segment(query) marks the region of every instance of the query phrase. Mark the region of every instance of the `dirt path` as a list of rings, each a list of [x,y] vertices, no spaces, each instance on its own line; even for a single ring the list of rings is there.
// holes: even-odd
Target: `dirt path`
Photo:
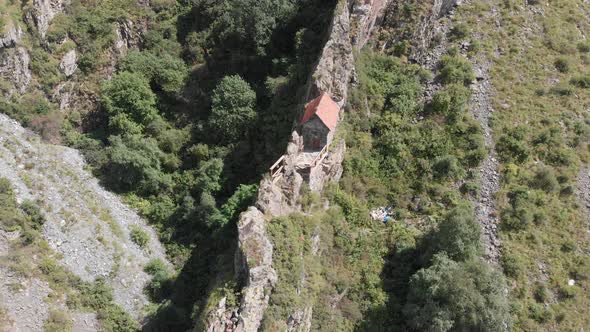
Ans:
[[[582,211],[584,211],[589,231],[590,231],[590,165],[584,165],[580,171],[578,177],[576,193],[582,207]]]
[[[484,258],[491,263],[498,263],[501,247],[501,242],[498,237],[498,217],[495,194],[497,193],[500,187],[500,176],[498,172],[499,163],[496,155],[492,130],[490,123],[490,117],[494,111],[492,105],[491,97],[493,92],[489,74],[490,64],[487,60],[480,57],[473,62],[477,80],[472,86],[473,95],[470,103],[472,112],[474,116],[480,124],[483,131],[486,146],[489,152],[479,169],[479,191],[477,196],[474,201],[475,207],[476,218],[482,226],[483,230],[485,251]]]

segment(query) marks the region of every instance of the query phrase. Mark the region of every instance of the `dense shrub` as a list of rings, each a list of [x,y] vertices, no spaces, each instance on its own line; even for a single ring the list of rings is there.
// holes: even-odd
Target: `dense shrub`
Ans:
[[[123,72],[116,75],[109,81],[103,85],[101,95],[101,104],[108,113],[111,118],[110,123],[114,130],[123,133],[129,133],[130,127],[139,125],[139,129],[155,120],[158,116],[158,112],[155,107],[156,103],[155,95],[151,90],[147,81],[142,75],[127,72]],[[136,128],[131,132],[137,132]]]
[[[148,233],[140,227],[136,225],[132,225],[129,227],[130,233],[130,239],[141,248],[146,248],[150,241],[150,237]]]
[[[478,257],[482,252],[481,237],[482,234],[481,227],[475,219],[474,210],[468,205],[459,205],[448,213],[440,224],[437,232],[435,232],[433,241],[436,251],[442,251],[446,252],[447,256],[453,260],[462,261],[472,258]]]
[[[151,297],[155,301],[159,301],[170,292],[172,284],[172,276],[168,269],[166,265],[162,260],[158,259],[153,259],[148,262],[148,264],[144,267],[144,271],[149,274],[152,278],[150,282],[146,287],[146,290]]]
[[[571,63],[571,62],[568,58],[562,57],[558,58],[557,58],[554,63],[555,67],[558,71],[562,73],[566,73],[570,71]]]
[[[30,220],[33,228],[40,231],[42,227],[45,222],[45,217],[41,211],[38,205],[34,202],[29,200],[24,200],[20,206],[20,207]]]
[[[579,42],[577,45],[578,50],[581,52],[585,53],[589,53],[590,51],[590,42],[586,41],[582,41],[584,42]]]
[[[510,206],[501,211],[501,216],[502,226],[509,230],[519,231],[527,228],[534,220],[533,208],[532,208],[527,188],[517,187],[507,194],[509,200]]]
[[[464,23],[458,23],[460,24],[455,24],[451,29],[450,33],[452,41],[453,40],[458,40],[463,39],[469,36],[470,32],[470,28],[468,24]]]
[[[71,331],[73,324],[72,320],[66,312],[55,310],[50,310],[49,315],[47,319],[44,324],[44,331],[49,332],[66,332]]]
[[[167,182],[166,178],[161,172],[161,161],[162,153],[159,149],[155,140],[135,135],[129,136],[113,136],[109,138],[110,145],[105,151],[107,157],[107,161],[102,169],[103,174],[107,175],[109,183],[115,188],[119,190],[135,190],[147,192],[155,192],[163,185]]]
[[[31,50],[31,63],[30,65],[32,72],[36,74],[39,78],[44,89],[48,91],[60,80],[61,76],[59,69],[59,62],[44,50],[38,47]]]
[[[291,14],[294,9],[293,2],[284,0],[224,0],[220,1],[204,0],[196,0],[195,5],[196,10],[204,12],[201,17],[213,22],[208,30],[207,46],[224,50],[234,50],[251,54],[264,55],[274,30],[284,18]]]
[[[553,168],[547,167],[542,167],[537,170],[533,179],[530,184],[535,188],[543,190],[547,192],[553,192],[559,190],[560,187]]]
[[[433,173],[436,179],[442,179],[448,179],[446,178],[454,179],[458,178],[461,172],[461,169],[458,163],[457,158],[451,155],[446,155],[436,159],[432,167]]]
[[[582,88],[586,89],[590,88],[590,75],[581,75],[579,76],[573,77],[570,81],[571,84],[580,88]]]
[[[473,71],[472,67],[468,60],[460,56],[445,55],[441,58],[440,65],[440,72],[439,76],[441,80],[444,84],[458,83],[461,84],[468,85],[475,79],[475,75]]]
[[[516,127],[500,137],[496,145],[496,150],[500,159],[504,162],[524,163],[529,158],[530,150],[525,139],[525,130],[521,127]]]
[[[165,92],[173,94],[179,92],[183,86],[188,72],[186,66],[182,60],[168,54],[158,55],[145,51],[141,52],[137,51],[132,51],[123,59],[120,67],[122,71],[127,71],[141,74],[149,81],[156,85],[160,89]]]
[[[404,308],[404,314],[411,328],[418,330],[439,331],[504,331],[504,326],[509,320],[509,314],[508,305],[503,295],[506,287],[503,276],[485,263],[478,259],[473,259],[463,263],[459,263],[451,260],[444,254],[438,254],[434,258],[431,266],[418,272],[411,278],[407,303]]]
[[[437,92],[434,96],[431,105],[432,110],[435,112],[440,113],[451,119],[456,119],[456,117],[463,114],[465,106],[466,106],[471,96],[471,90],[461,84],[449,84]]]
[[[256,113],[254,109],[256,98],[256,94],[252,89],[248,83],[244,81],[241,77],[235,75],[223,78],[219,83],[213,92],[212,101],[212,113],[210,119],[210,125],[220,140],[232,142],[242,139],[250,127],[254,124],[256,117]]]

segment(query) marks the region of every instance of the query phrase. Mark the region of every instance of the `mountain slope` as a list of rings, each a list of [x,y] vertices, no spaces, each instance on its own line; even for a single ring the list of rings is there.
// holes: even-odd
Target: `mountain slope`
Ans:
[[[95,178],[85,169],[86,165],[79,152],[68,148],[46,144],[36,135],[22,128],[19,124],[0,114],[0,177],[8,180],[13,188],[17,202],[36,202],[44,219],[41,231],[45,244],[60,265],[85,282],[92,282],[102,277],[113,290],[114,301],[137,319],[145,315],[145,307],[149,302],[144,290],[151,277],[143,269],[153,259],[166,260],[165,253],[155,234],[137,214],[121,202],[119,198],[103,189]],[[47,312],[47,300],[41,296],[34,302],[37,312],[33,317],[42,321]],[[3,304],[9,308],[9,317],[23,319],[13,310],[17,310],[10,301]],[[27,283],[26,279],[12,274],[9,267],[2,267],[3,273],[8,273],[21,282]],[[145,243],[133,239],[138,234],[145,236]],[[3,260],[16,253],[3,251]],[[33,271],[38,262],[31,262]],[[13,236],[13,241],[18,241],[18,234]],[[32,271],[21,271],[27,275]],[[23,325],[16,328],[26,329]],[[5,284],[12,283],[4,279]],[[35,292],[36,287],[29,290]]]

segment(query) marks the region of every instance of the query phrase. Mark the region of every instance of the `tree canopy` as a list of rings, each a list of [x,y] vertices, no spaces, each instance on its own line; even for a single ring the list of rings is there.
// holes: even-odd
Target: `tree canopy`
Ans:
[[[404,309],[409,325],[415,330],[440,332],[449,331],[502,331],[506,330],[509,319],[508,305],[505,297],[506,287],[503,275],[499,272],[494,270],[484,262],[477,258],[464,262],[457,262],[450,259],[445,253],[435,255],[431,266],[417,272],[410,280],[408,299]]]
[[[225,76],[219,83],[213,92],[212,101],[212,113],[210,119],[210,124],[220,138],[227,141],[237,141],[245,134],[256,118],[255,106],[256,98],[256,94],[247,82],[237,75]]]
[[[101,97],[101,104],[108,113],[111,119],[109,124],[125,133],[129,126],[137,125],[141,128],[157,118],[159,113],[156,107],[156,97],[150,88],[148,81],[140,74],[128,72],[122,72],[113,76],[111,80],[107,82],[103,85]],[[131,122],[131,124],[123,124],[121,123]],[[136,132],[137,128],[131,131]]]

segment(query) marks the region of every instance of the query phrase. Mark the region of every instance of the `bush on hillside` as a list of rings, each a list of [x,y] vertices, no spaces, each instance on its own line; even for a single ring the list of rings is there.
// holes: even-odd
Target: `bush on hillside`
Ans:
[[[546,191],[547,192],[554,192],[560,189],[560,186],[554,171],[552,167],[540,167],[536,172],[534,177],[531,182],[531,186],[534,188]]]
[[[412,329],[423,331],[504,331],[506,323],[510,322],[509,307],[504,295],[506,286],[502,274],[496,271],[484,262],[477,258],[461,263],[451,260],[443,253],[435,256],[430,267],[420,270],[411,277],[407,302],[404,308],[404,313],[408,323]]]
[[[101,105],[108,112],[110,119],[110,124],[116,132],[129,133],[131,127],[138,127],[132,130],[134,132],[153,121],[159,116],[156,107],[156,99],[155,95],[150,88],[148,81],[140,74],[127,72],[123,72],[116,75],[109,81],[103,85],[101,93]]]
[[[440,65],[440,74],[439,76],[443,84],[448,84],[457,83],[465,85],[469,85],[475,79],[475,75],[473,71],[472,67],[468,60],[458,55],[453,56],[451,55],[446,55],[441,58]]]
[[[130,233],[130,239],[141,248],[144,249],[148,245],[150,241],[150,237],[148,233],[140,227],[136,225],[132,225],[129,227]]]
[[[579,76],[573,77],[570,81],[571,84],[575,86],[580,88],[589,89],[590,87],[590,75],[581,75]]]
[[[569,59],[564,57],[560,57],[555,60],[554,65],[557,70],[562,73],[566,73],[570,71],[571,63]]]
[[[500,137],[496,145],[496,150],[500,159],[504,162],[523,163],[528,160],[530,154],[530,150],[525,139],[525,130],[521,127],[516,127]]]
[[[209,121],[210,125],[219,139],[226,142],[235,142],[241,140],[254,123],[257,115],[255,110],[256,94],[252,89],[248,83],[239,76],[235,75],[224,77],[219,83],[213,92],[212,101],[212,112]]]
[[[136,190],[142,192],[155,192],[168,182],[166,178],[161,171],[161,158],[163,155],[159,148],[155,140],[137,135],[130,135],[126,136],[111,136],[109,139],[110,146],[105,150],[107,160],[102,168],[103,174],[107,175],[109,184],[115,189],[123,191],[132,190]]]
[[[465,108],[471,96],[471,90],[463,85],[454,83],[456,84],[450,84],[444,87],[435,94],[430,106],[434,112],[442,114],[450,119],[456,119],[459,115],[463,114]]]
[[[446,252],[447,256],[453,260],[462,261],[479,256],[482,252],[481,237],[482,234],[481,227],[475,219],[473,208],[465,203],[456,207],[448,213],[440,224],[438,231],[434,232],[433,242],[437,252],[442,251]]]

